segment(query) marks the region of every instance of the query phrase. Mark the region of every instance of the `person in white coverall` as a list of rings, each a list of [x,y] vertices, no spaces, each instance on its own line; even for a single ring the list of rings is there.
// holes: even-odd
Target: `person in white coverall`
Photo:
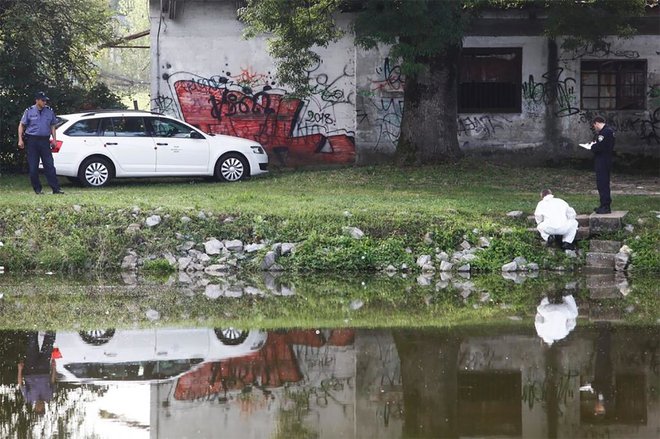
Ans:
[[[541,194],[541,200],[537,205],[534,214],[537,225],[537,229],[541,236],[548,246],[554,244],[554,235],[561,235],[562,242],[560,247],[565,250],[574,249],[573,241],[574,241],[578,227],[575,210],[571,207],[564,200],[555,197],[549,189],[545,189]]]
[[[575,301],[572,295],[566,295],[552,303],[548,297],[544,297],[537,308],[537,313],[535,319],[535,327],[538,334],[549,347],[555,342],[563,339],[575,328],[578,315],[578,309]]]

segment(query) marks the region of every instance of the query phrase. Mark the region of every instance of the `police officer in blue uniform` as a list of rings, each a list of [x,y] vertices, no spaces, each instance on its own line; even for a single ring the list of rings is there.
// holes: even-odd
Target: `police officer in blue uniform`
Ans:
[[[51,148],[56,142],[56,126],[57,120],[54,111],[46,104],[49,99],[44,92],[37,92],[35,96],[35,104],[25,110],[18,126],[18,145],[19,149],[27,148],[27,157],[30,181],[36,194],[42,195],[42,187],[39,176],[39,161],[41,160],[47,181],[52,189],[53,194],[64,194],[60,187],[56,174]]]
[[[594,140],[591,150],[594,155],[594,159],[597,187],[601,204],[594,211],[598,214],[611,214],[610,174],[612,166],[613,152],[615,144],[615,135],[613,129],[607,125],[603,117],[598,116],[593,119],[592,125],[595,131]]]

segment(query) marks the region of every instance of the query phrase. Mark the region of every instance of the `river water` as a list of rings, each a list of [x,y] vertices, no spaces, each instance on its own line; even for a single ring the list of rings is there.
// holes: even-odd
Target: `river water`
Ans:
[[[628,284],[624,293],[590,299],[586,292],[565,290],[536,300],[528,317],[437,327],[387,327],[386,322],[378,328],[342,327],[304,327],[276,329],[209,327],[190,321],[173,325],[166,323],[76,330],[63,321],[61,329],[33,325],[0,331],[0,436],[4,438],[51,437],[80,438],[321,438],[657,438],[660,432],[660,326],[657,316],[643,321],[612,312],[616,303],[636,294]],[[27,298],[12,305],[0,301],[0,314],[26,306]],[[21,387],[17,385],[22,366]]]

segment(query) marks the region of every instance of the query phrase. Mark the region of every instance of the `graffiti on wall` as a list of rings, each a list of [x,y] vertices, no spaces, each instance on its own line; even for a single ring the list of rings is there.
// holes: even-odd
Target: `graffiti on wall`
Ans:
[[[623,133],[632,132],[649,144],[655,143],[660,145],[660,106],[653,111],[636,112],[631,114],[616,112],[600,112],[596,110],[589,110],[580,113],[580,118],[579,122],[590,125],[594,117],[599,115],[605,118],[607,122],[616,132]]]
[[[586,43],[576,48],[571,51],[567,51],[565,55],[560,59],[563,61],[572,61],[580,59],[584,57],[595,58],[603,58],[612,57],[621,58],[636,59],[640,57],[639,52],[632,50],[621,50],[613,49],[611,43],[603,42],[599,43]]]
[[[503,130],[512,123],[512,121],[502,116],[488,115],[474,115],[468,116],[458,117],[458,135],[468,136],[479,139],[486,140],[493,138],[498,130]]]
[[[536,82],[533,75],[529,75],[528,81],[522,84],[522,94],[527,106],[533,114],[538,112],[538,106],[542,105],[547,106],[555,104],[559,107],[554,116],[563,117],[577,114],[581,111],[578,106],[575,91],[575,86],[576,82],[575,78],[567,77],[562,78],[564,69],[560,67],[553,71],[546,72],[542,75],[543,81]]]
[[[338,82],[347,77],[346,71],[337,78],[330,80],[327,75],[309,72],[314,94],[306,100],[293,97],[284,90],[275,88],[270,72],[259,73],[243,67],[235,76],[226,71],[212,77],[202,77],[185,71],[164,76],[171,90],[171,96],[176,98],[178,117],[208,133],[229,135],[252,139],[262,144],[275,164],[289,166],[324,163],[353,163],[355,159],[354,133],[344,128],[337,114],[338,109],[343,103],[351,107],[351,96],[346,96]],[[152,101],[153,108],[164,113],[173,114],[171,98],[160,96]]]

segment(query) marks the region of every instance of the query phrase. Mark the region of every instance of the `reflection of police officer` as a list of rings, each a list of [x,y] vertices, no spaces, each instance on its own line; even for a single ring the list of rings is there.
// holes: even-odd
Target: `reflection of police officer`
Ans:
[[[611,213],[610,175],[612,164],[613,153],[615,142],[615,137],[613,129],[605,124],[605,118],[598,116],[593,119],[592,125],[595,131],[594,142],[590,150],[594,153],[594,159],[597,187],[599,193],[600,201],[599,207],[595,209],[595,213],[602,214]]]
[[[34,409],[37,414],[43,414],[45,410],[45,403],[53,398],[54,386],[56,375],[54,360],[52,358],[53,347],[56,335],[51,330],[45,333],[41,347],[39,345],[39,339],[37,331],[29,331],[27,334],[27,342],[24,359],[19,361],[17,378],[18,384],[27,403],[33,405]]]
[[[50,145],[56,143],[56,125],[57,121],[54,111],[46,105],[49,98],[42,92],[38,92],[35,96],[35,104],[25,110],[18,126],[18,147],[22,150],[25,146],[23,138],[25,134],[27,146],[27,157],[30,180],[36,194],[42,194],[42,187],[39,177],[39,161],[41,160],[46,178],[54,194],[62,194],[57,177]]]

